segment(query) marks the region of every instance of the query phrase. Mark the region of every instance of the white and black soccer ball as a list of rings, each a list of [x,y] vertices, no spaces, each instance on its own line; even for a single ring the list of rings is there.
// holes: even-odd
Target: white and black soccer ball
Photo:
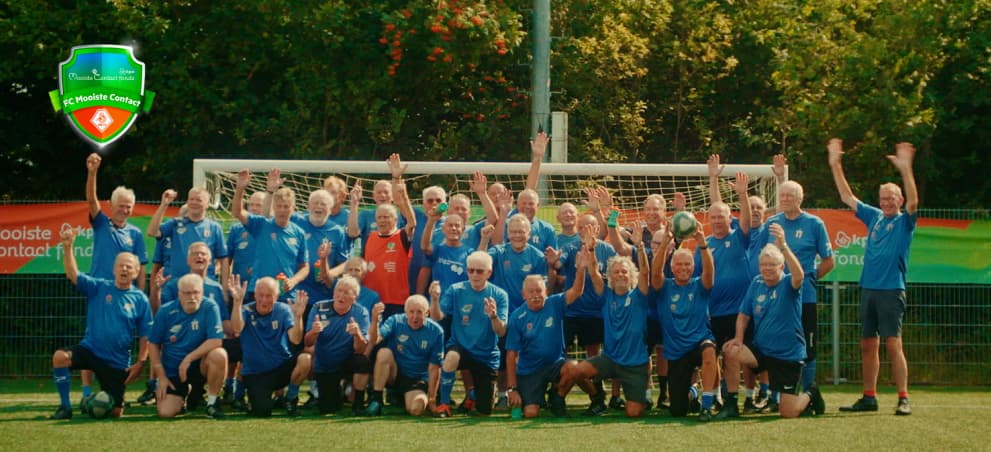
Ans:
[[[114,407],[114,398],[108,393],[104,391],[101,391],[91,396],[84,402],[84,409],[93,419],[101,419],[105,418],[110,414]]]
[[[675,238],[682,239],[688,238],[696,232],[697,222],[696,218],[690,213],[686,211],[679,211],[670,220],[671,231]]]

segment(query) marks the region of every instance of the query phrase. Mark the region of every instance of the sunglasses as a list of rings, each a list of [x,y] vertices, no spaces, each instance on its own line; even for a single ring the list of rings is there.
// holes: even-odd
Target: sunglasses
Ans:
[[[484,274],[484,273],[488,271],[487,269],[475,268],[469,268],[466,270],[470,273]]]

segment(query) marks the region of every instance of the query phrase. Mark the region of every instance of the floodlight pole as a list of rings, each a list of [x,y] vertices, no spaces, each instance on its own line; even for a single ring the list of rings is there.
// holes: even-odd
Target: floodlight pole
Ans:
[[[531,67],[531,139],[541,131],[550,133],[550,49],[550,0],[534,0],[531,37],[533,44]],[[546,196],[546,179],[541,175],[538,190],[542,198]],[[544,162],[548,161],[549,156],[546,151],[543,158]]]

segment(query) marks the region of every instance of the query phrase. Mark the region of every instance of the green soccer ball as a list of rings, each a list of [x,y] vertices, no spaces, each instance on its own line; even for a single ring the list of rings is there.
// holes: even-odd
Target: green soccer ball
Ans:
[[[696,232],[697,222],[696,218],[690,213],[686,211],[680,211],[673,216],[670,220],[671,231],[675,238],[681,239],[685,239],[691,236]]]
[[[94,419],[101,419],[105,418],[110,414],[114,407],[114,399],[110,394],[104,391],[101,391],[87,398],[84,402],[85,411]]]

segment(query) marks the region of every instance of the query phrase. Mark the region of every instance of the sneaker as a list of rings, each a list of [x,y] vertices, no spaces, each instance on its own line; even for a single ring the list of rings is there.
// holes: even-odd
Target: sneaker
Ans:
[[[222,400],[221,398],[222,403],[229,405],[233,402],[234,398],[234,391],[232,387],[225,387],[223,391]]]
[[[301,408],[308,409],[313,409],[317,407],[317,405],[319,398],[312,395],[313,394],[308,392],[309,396],[306,402],[301,405]]]
[[[666,403],[666,398],[663,394],[658,397],[658,398],[657,402],[655,406],[657,410],[667,410],[671,407]]]
[[[760,392],[759,390],[754,398],[754,406],[761,407],[768,402],[768,392]]]
[[[689,412],[700,412],[701,408],[701,404],[699,400],[697,398],[695,399],[691,399],[689,402]]]
[[[898,401],[897,407],[895,413],[897,415],[911,415],[912,411],[908,398],[902,397]]]
[[[652,410],[653,410],[654,403],[653,402],[650,398],[647,398],[644,409],[644,411],[648,412]]]
[[[142,405],[152,404],[156,402],[156,391],[152,389],[150,385],[146,384],[146,390],[137,398],[137,402]]]
[[[235,398],[231,405],[232,410],[243,411],[247,411],[247,406],[246,402],[243,397],[241,398]]]
[[[508,396],[504,395],[500,395],[494,408],[496,410],[507,410],[509,409],[508,400]]]
[[[458,407],[458,411],[462,413],[469,413],[475,410],[476,406],[475,400],[469,398],[465,398]]]
[[[71,420],[73,415],[71,407],[60,405],[56,410],[52,416],[50,416],[50,419],[57,420]]]
[[[809,406],[813,408],[812,409],[815,415],[821,415],[825,413],[825,402],[819,389],[817,385],[813,384],[809,387],[808,394],[809,392],[810,400]]]
[[[549,403],[550,409],[553,415],[560,418],[565,418],[569,417],[567,410],[566,400],[562,397],[554,393],[550,395],[550,399]]]
[[[608,411],[608,408],[604,402],[604,397],[600,395],[600,396],[593,398],[589,406],[582,414],[586,417],[595,417],[600,416],[604,414]]]
[[[849,406],[843,406],[839,408],[839,411],[844,412],[857,412],[878,411],[878,403],[876,398],[870,398],[862,397],[856,401],[853,405]]]
[[[364,416],[370,417],[381,416],[382,414],[382,403],[376,400],[372,400],[364,410],[362,414]]]
[[[763,408],[762,412],[777,413],[780,411],[778,402],[771,400],[769,400],[765,405],[764,410]]]
[[[612,396],[608,405],[609,409],[620,410],[625,410],[626,404],[625,400],[621,397],[617,396]]]
[[[82,397],[79,404],[79,408],[80,414],[88,414],[87,412],[87,408],[86,408],[89,400],[93,398],[95,394],[90,394],[90,395]]]
[[[301,416],[298,410],[298,398],[291,399],[293,400],[288,400],[283,403],[286,410],[288,416],[293,418]]]
[[[206,410],[206,415],[214,419],[225,419],[226,417],[221,409],[219,400],[214,403],[207,405]]]
[[[720,411],[713,417],[717,420],[721,420],[735,418],[739,418],[740,414],[738,406],[734,403],[729,403]]]
[[[707,422],[711,421],[713,417],[712,413],[710,409],[703,409],[699,414],[699,415],[697,419],[699,422]]]
[[[352,416],[363,416],[365,408],[364,402],[356,400],[352,403],[351,412]]]
[[[746,398],[744,404],[743,414],[755,414],[760,412],[759,408],[754,402],[753,398]]]
[[[436,415],[441,418],[448,418],[452,416],[451,410],[448,404],[441,404],[436,407]]]

